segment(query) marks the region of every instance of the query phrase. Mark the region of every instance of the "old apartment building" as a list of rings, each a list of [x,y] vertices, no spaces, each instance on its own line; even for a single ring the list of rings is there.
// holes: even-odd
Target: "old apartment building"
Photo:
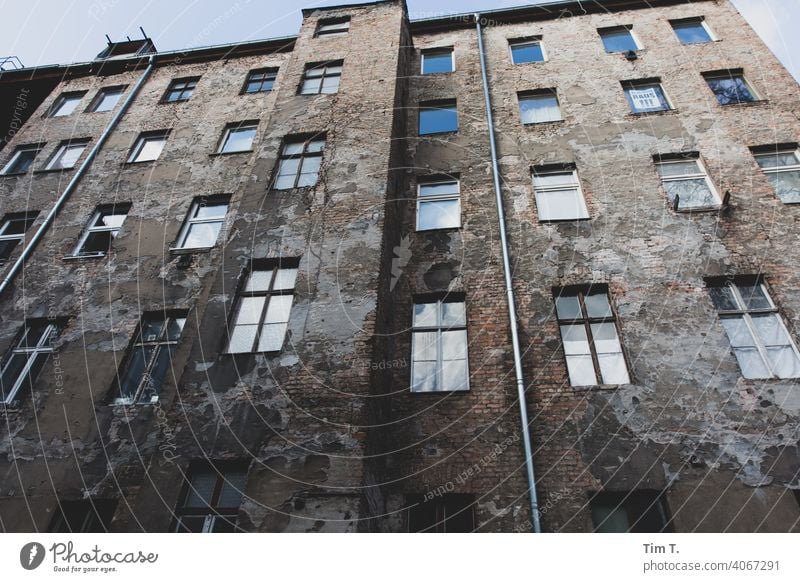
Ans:
[[[0,161],[0,531],[374,531],[679,531],[800,531],[800,327],[800,237],[800,96],[798,86],[728,0],[577,0],[412,21],[402,0],[305,10],[298,36],[158,53],[149,39],[112,43],[92,62],[0,72],[3,144]]]

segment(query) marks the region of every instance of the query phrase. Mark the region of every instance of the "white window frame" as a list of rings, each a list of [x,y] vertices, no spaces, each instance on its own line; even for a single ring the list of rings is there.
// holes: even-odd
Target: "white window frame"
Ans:
[[[159,132],[140,134],[135,143],[127,160],[127,163],[141,163],[152,162],[158,160],[162,154],[166,144],[169,134],[168,130],[167,131]],[[162,143],[161,148],[155,158],[141,160],[137,158],[143,150],[148,141],[161,141]]]
[[[616,30],[620,30],[624,29],[628,31],[636,47],[635,51],[641,51],[644,47],[633,30],[633,25],[620,25],[618,26],[602,27],[598,32],[605,51],[608,54],[623,54],[629,51],[614,51],[610,52],[605,49],[605,43],[603,37],[602,38],[604,32],[610,32]]]
[[[676,25],[699,22],[709,36],[709,42],[715,42],[719,40],[718,38],[708,24],[704,16],[697,17],[694,17],[670,20],[670,24],[676,37],[683,46],[690,46],[693,44],[709,44],[707,43],[683,43],[678,36],[674,26]]]
[[[696,162],[700,171],[699,173],[682,174],[666,176],[657,173],[669,201],[674,208],[674,199],[669,199],[669,192],[665,184],[668,182],[673,182],[684,181],[702,178],[705,180],[708,187],[716,200],[716,204],[708,206],[687,207],[681,208],[679,199],[678,207],[674,209],[679,212],[687,212],[717,209],[722,205],[722,201],[718,191],[712,180],[704,163],[700,157],[689,157],[677,159],[659,160],[655,162],[657,166],[666,164],[685,163],[691,161]]]
[[[31,145],[27,146],[21,146],[16,149],[9,160],[0,172],[0,175],[19,174],[25,174],[30,170],[26,170],[23,172],[10,172],[11,168],[15,165],[22,154],[26,152],[34,151],[34,156],[31,161],[31,168],[36,157],[42,149],[42,145]]]
[[[538,125],[544,123],[551,123],[564,120],[563,113],[561,109],[561,103],[558,97],[556,89],[547,89],[542,91],[528,92],[519,92],[517,95],[520,118],[520,122],[524,125]],[[527,122],[523,120],[523,101],[535,101],[547,98],[551,98],[555,99],[559,117],[555,119],[543,121],[529,121]]]
[[[767,177],[783,173],[794,172],[800,173],[800,148],[786,147],[788,148],[777,148],[773,151],[754,152],[753,154],[758,164],[759,157],[768,156],[773,156],[781,154],[793,154],[797,163],[788,165],[768,167],[768,168],[763,167],[759,164],[760,169]],[[798,202],[786,202],[782,201],[785,204],[798,204]],[[773,185],[773,190],[777,193]]]
[[[258,122],[241,122],[243,123],[232,124],[226,127],[220,140],[216,153],[219,154],[230,154],[252,152],[258,129]],[[248,149],[242,149],[225,151],[225,147],[234,132],[235,132],[253,129],[253,136]]]
[[[442,47],[432,47],[421,50],[420,71],[420,75],[443,74],[448,74],[456,71],[455,51],[454,46],[446,46]],[[451,70],[433,73],[425,73],[425,61],[426,53],[436,53],[440,54],[446,51],[449,51],[451,59]]]
[[[577,169],[563,168],[565,169],[557,169],[538,171],[535,168],[532,174],[532,181],[536,203],[538,221],[542,223],[567,222],[578,220],[586,220],[591,218],[588,209],[580,181],[577,173]],[[569,218],[542,218],[541,213],[542,206],[539,200],[539,193],[557,192],[574,189],[580,200],[582,209],[584,216]],[[572,184],[567,184],[548,186],[536,186],[536,177],[555,175],[572,175]]]
[[[170,250],[173,251],[182,251],[203,250],[213,248],[217,243],[220,236],[224,232],[230,208],[230,198],[225,196],[195,199],[190,207],[185,220],[175,244]],[[207,246],[197,247],[188,247],[184,246],[188,237],[191,227],[196,224],[209,224],[212,223],[220,223],[220,229],[216,239],[213,244]],[[196,213],[204,206],[226,206],[225,214],[221,217],[196,218]]]
[[[628,81],[623,83],[623,92],[632,114],[637,115],[652,113],[662,113],[668,111],[673,111],[675,108],[667,92],[664,88],[663,83],[660,81],[646,82]],[[656,86],[659,88],[667,104],[667,109],[661,109],[642,111],[634,111],[631,104],[632,99],[628,96],[627,91],[632,90],[640,90],[643,88],[655,87]]]
[[[38,322],[29,322],[25,321],[22,336],[16,345],[11,351],[2,368],[0,375],[3,374],[15,355],[23,354],[28,356],[25,364],[15,379],[14,384],[11,390],[0,403],[4,405],[9,405],[14,403],[23,383],[28,376],[38,356],[43,355],[45,359],[54,351],[51,340],[56,338],[58,334],[58,326],[52,323],[46,324],[42,324],[45,328],[35,346],[29,347],[25,347],[21,346],[29,330],[32,325],[38,325]],[[36,378],[31,378],[32,383]]]
[[[410,392],[421,394],[459,392],[468,392],[470,387],[469,346],[467,304],[464,299],[450,301],[440,298],[435,300],[428,300],[414,301],[412,308],[411,347],[411,361]],[[442,387],[444,366],[442,332],[459,331],[465,331],[464,364],[466,368],[466,379],[462,388],[446,388]],[[436,344],[437,359],[435,364],[436,384],[436,389],[431,391],[415,390],[414,384],[416,361],[415,357],[417,344],[417,333],[437,333]],[[437,320],[435,326],[417,326],[413,321],[416,305],[436,304]],[[459,303],[463,305],[464,313],[464,325],[447,325],[442,321],[443,303]],[[461,360],[448,360],[452,362]]]
[[[531,39],[519,39],[511,40],[508,42],[511,64],[516,65],[533,64],[539,62],[547,62],[549,58],[542,38],[533,38]],[[515,61],[513,47],[538,44],[542,53],[542,61],[529,61],[518,63]]]
[[[38,213],[30,212],[14,213],[5,215],[0,223],[0,243],[5,242],[16,242],[17,245],[23,243],[28,231],[35,220]],[[11,223],[19,221],[22,221],[27,223],[23,232],[18,234],[13,234],[9,235],[4,233]],[[6,260],[0,257],[0,267],[5,264]],[[15,246],[9,252],[13,252]]]
[[[45,168],[47,170],[65,170],[74,169],[89,142],[81,141],[76,141],[74,142],[65,142],[60,144],[48,162]],[[55,168],[58,161],[63,158],[67,151],[73,149],[78,149],[79,147],[81,151],[72,166]]]
[[[92,215],[78,242],[71,256],[76,257],[101,257],[106,255],[106,252],[98,252],[82,253],[81,250],[89,237],[92,233],[105,232],[109,232],[114,239],[122,228],[123,224],[117,227],[105,226],[93,226],[98,219],[103,215],[117,215],[124,214],[126,218],[129,210],[128,204],[121,204],[117,206],[111,205],[102,205],[98,207]]]
[[[67,92],[60,94],[53,104],[48,112],[47,117],[53,118],[58,117],[66,117],[71,115],[76,112],[81,101],[86,94],[86,91],[77,91],[73,92]],[[66,104],[73,101],[74,101],[74,107],[67,113],[59,113]]]
[[[421,231],[459,229],[462,227],[462,217],[460,180],[455,178],[451,179],[447,178],[418,182],[417,189],[416,220],[416,230]],[[421,228],[420,224],[421,208],[425,203],[432,202],[440,202],[443,201],[454,201],[458,202],[459,210],[459,215],[458,225],[433,228]],[[421,195],[422,189],[426,186],[446,184],[451,184],[455,184],[456,193],[423,196]]]

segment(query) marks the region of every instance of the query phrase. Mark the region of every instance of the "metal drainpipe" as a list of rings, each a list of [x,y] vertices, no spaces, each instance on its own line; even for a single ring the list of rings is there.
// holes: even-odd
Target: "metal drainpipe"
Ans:
[[[475,18],[484,97],[487,116],[494,184],[499,223],[505,281],[509,313],[516,380],[519,403],[530,504],[532,519],[532,532],[541,534],[541,527],[538,506],[538,501],[526,399],[526,394],[518,333],[515,301],[512,284],[512,277],[506,231],[506,225],[495,138],[493,119],[486,67],[481,24],[481,17],[479,13],[474,13]]]
[[[80,180],[93,161],[99,151],[133,101],[136,95],[153,70],[155,63],[155,53],[149,57],[148,65],[117,112],[113,117],[55,203],[45,218],[40,227],[25,246],[22,252],[0,284],[0,296],[4,293],[20,270],[50,226]]]

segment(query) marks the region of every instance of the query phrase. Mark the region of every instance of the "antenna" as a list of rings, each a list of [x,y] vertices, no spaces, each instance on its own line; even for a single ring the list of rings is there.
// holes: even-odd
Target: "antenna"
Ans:
[[[109,36],[107,35],[109,34],[105,34],[105,36],[109,45],[113,44]]]
[[[139,30],[140,30],[144,39],[145,39],[149,38],[145,32],[142,26],[139,26]]]

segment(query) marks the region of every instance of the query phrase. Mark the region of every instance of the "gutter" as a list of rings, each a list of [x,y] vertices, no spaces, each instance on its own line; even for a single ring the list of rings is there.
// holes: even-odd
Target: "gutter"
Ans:
[[[526,391],[522,365],[515,300],[513,289],[502,190],[501,186],[491,102],[487,74],[480,13],[474,14],[481,70],[482,82],[487,118],[495,193],[498,216],[506,291],[509,310],[509,315],[517,390],[518,395],[528,488],[533,533],[541,533],[541,528],[530,432],[526,398]]]
[[[78,184],[89,168],[102,147],[132,103],[141,88],[154,69],[156,54],[149,56],[148,65],[117,112],[110,121],[91,149],[86,157],[50,210],[39,228],[24,247],[22,252],[9,270],[0,284],[0,295],[2,295],[10,285],[14,278],[23,268],[26,261],[32,254],[38,242],[42,239],[60,211]]]

